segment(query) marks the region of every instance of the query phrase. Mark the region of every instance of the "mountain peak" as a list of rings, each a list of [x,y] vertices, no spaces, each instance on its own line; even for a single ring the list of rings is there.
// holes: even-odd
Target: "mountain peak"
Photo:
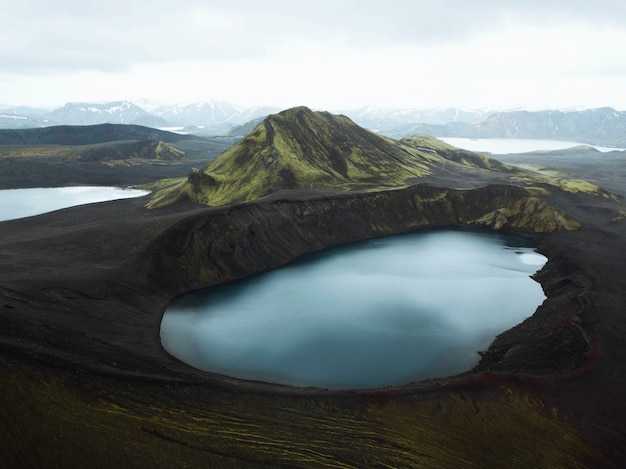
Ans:
[[[293,124],[305,125],[315,119],[316,119],[316,114],[309,108],[305,106],[299,106],[284,110],[274,114],[267,115],[263,121],[264,125],[270,124],[270,125],[274,124],[281,125],[287,122],[291,122]],[[321,113],[317,113],[317,117],[321,117]]]

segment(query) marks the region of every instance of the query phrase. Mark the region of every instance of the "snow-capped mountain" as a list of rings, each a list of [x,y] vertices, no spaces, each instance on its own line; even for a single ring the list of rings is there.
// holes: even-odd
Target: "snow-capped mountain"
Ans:
[[[152,103],[152,105],[148,106],[151,113],[167,121],[169,125],[185,126],[190,125],[199,125],[208,126],[230,121],[241,112],[239,108],[229,103],[218,101],[207,101],[205,102],[197,102],[185,104],[162,104]]]
[[[583,141],[612,140],[616,143],[626,143],[626,113],[609,107],[575,111],[565,111],[559,110],[532,112],[526,111],[499,112],[491,115],[475,129],[479,136],[492,137],[508,137],[527,138],[566,139],[575,138]]]
[[[37,119],[29,116],[16,114],[8,113],[4,111],[0,110],[0,129],[13,129],[31,127],[39,127],[45,124],[43,122]]]
[[[0,129],[12,129],[32,127],[41,127],[47,125],[44,115],[51,111],[49,109],[35,108],[23,106],[0,106]]]
[[[154,115],[164,120],[171,126],[195,126],[212,127],[227,124],[231,126],[239,125],[256,118],[280,111],[278,107],[254,107],[246,108],[222,101],[212,100],[201,101],[190,103],[168,104],[142,100],[134,103]]]
[[[424,123],[441,125],[455,122],[478,123],[488,116],[489,111],[481,110],[475,110],[456,108],[431,108],[427,109],[413,108],[393,108],[370,105],[356,109],[348,110],[343,110],[342,113],[346,115],[359,125],[379,132],[384,134],[392,129],[409,124]]]
[[[567,140],[598,144],[626,146],[626,112],[616,110],[608,107],[594,109],[578,110],[512,111],[491,113],[486,119],[477,124],[470,124],[463,122],[453,122],[443,125],[417,124],[404,129],[404,136],[412,135],[418,133],[426,133],[438,137],[499,138],[526,138]]]
[[[460,121],[471,123],[479,123],[483,118],[492,111],[471,109],[453,108],[407,108],[385,107],[372,105],[368,105],[360,108],[343,111],[354,117],[352,119],[383,119],[405,123],[410,122],[426,122],[434,124],[439,124]]]
[[[21,128],[57,125],[92,125],[105,123],[122,124],[135,124],[153,127],[180,127],[195,126],[205,129],[215,129],[215,133],[225,133],[234,126],[242,124],[250,120],[280,111],[278,107],[242,107],[221,101],[212,100],[178,104],[169,104],[146,100],[134,101],[123,100],[108,102],[72,102],[53,110],[32,108],[10,108],[0,109],[0,128]]]
[[[85,103],[67,103],[63,107],[56,109],[45,115],[45,118],[52,122],[59,124],[76,125],[91,125],[104,123],[125,124],[141,124],[146,125],[154,121],[153,116],[142,108],[128,101],[115,101],[113,102]]]

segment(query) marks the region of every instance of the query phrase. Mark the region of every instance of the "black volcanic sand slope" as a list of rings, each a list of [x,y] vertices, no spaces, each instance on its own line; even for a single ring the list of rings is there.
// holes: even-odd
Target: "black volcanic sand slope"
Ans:
[[[626,261],[622,247],[626,229],[626,208],[619,198],[575,181],[533,180],[525,173],[477,169],[482,176],[467,182],[468,171],[434,173],[383,188],[370,186],[362,190],[280,189],[263,199],[209,208],[185,199],[158,209],[145,209],[145,198],[90,205],[0,224],[0,393],[4,407],[0,417],[0,467],[154,466],[229,467],[619,467],[626,456],[625,359]],[[374,391],[346,392],[296,388],[244,381],[197,371],[169,356],[159,344],[159,326],[163,311],[174,297],[196,288],[215,285],[278,267],[304,254],[338,244],[385,235],[441,226],[460,226],[525,233],[536,238],[549,262],[537,276],[548,298],[525,322],[501,334],[485,352],[478,366],[464,375]],[[406,163],[388,145],[391,161],[376,164],[402,174]],[[420,145],[441,156],[445,149]],[[271,120],[275,143],[278,125]],[[340,170],[331,176],[343,181]]]
[[[160,178],[186,175],[193,167],[204,165],[230,146],[233,141],[222,139],[211,139],[183,135],[135,125],[104,124],[89,126],[60,126],[34,129],[0,130],[0,189],[9,189],[27,187],[47,187],[82,184],[91,185],[135,185],[150,182]]]

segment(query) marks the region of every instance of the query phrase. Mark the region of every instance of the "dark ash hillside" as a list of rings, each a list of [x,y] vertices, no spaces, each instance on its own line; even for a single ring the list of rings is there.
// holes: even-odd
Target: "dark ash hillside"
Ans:
[[[168,143],[174,143],[194,139],[192,137],[142,126],[134,125],[108,124],[100,124],[96,125],[76,126],[67,125],[26,129],[0,129],[0,145],[89,145],[108,142],[131,140],[143,140],[162,141]]]

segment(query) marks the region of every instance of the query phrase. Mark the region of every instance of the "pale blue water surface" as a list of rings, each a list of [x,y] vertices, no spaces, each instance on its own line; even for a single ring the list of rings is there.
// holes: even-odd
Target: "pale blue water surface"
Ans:
[[[73,186],[71,187],[39,188],[0,190],[0,221],[15,219],[41,214],[68,207],[97,202],[143,196],[150,192],[134,189],[125,189],[117,187],[97,186]]]
[[[331,249],[309,256],[286,267],[241,281],[185,295],[173,303],[164,314],[161,327],[162,344],[169,353],[196,368],[238,378],[292,385],[350,389],[399,385],[426,378],[441,377],[468,371],[479,361],[478,351],[486,349],[497,334],[517,324],[532,314],[545,298],[540,285],[529,277],[547,261],[524,240],[496,234],[461,231],[431,231],[362,242]]]
[[[502,154],[521,153],[537,151],[550,151],[568,149],[579,146],[590,146],[602,152],[617,151],[625,151],[625,148],[619,148],[588,144],[579,142],[555,140],[535,139],[497,138],[475,138],[453,137],[441,137],[439,139],[451,145],[468,150],[478,152],[486,152],[494,154]]]

